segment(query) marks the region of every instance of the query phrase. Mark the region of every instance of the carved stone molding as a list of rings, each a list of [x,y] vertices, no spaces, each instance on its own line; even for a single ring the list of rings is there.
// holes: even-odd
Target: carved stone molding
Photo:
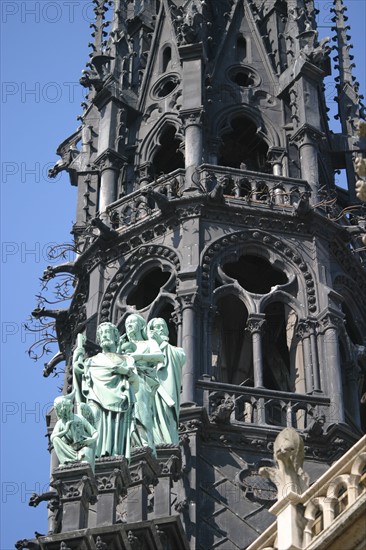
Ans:
[[[90,465],[86,463],[74,463],[58,468],[53,473],[53,479],[50,485],[55,488],[59,496],[60,502],[63,509],[61,532],[71,531],[75,529],[81,529],[87,527],[88,519],[88,512],[89,504],[95,504],[98,491],[94,475]]]
[[[178,300],[180,304],[182,313],[185,309],[189,308],[192,309],[197,309],[198,305],[199,307],[200,299],[199,295],[196,291],[188,292],[180,292],[178,289],[177,296]]]
[[[131,486],[142,484],[146,486],[156,484],[158,476],[160,472],[160,467],[158,461],[153,456],[150,448],[146,447],[135,450],[132,453],[129,467],[131,479]]]
[[[296,132],[291,138],[291,141],[297,144],[298,147],[302,147],[304,145],[313,145],[317,146],[318,143],[323,140],[325,136],[324,133],[313,127],[307,124],[303,124]]]
[[[302,339],[305,338],[310,337],[310,334],[315,334],[319,326],[318,322],[314,319],[300,319],[297,324],[296,329],[296,333],[298,337]]]
[[[252,334],[258,333],[262,333],[265,325],[266,323],[265,315],[263,314],[260,314],[256,315],[250,315],[247,322],[246,329],[248,331]]]
[[[159,445],[156,450],[157,452],[157,459],[159,463],[160,468],[160,472],[159,477],[171,477],[175,482],[179,479],[181,474],[182,464],[181,449],[173,445]]]
[[[184,129],[185,129],[190,126],[201,126],[202,124],[204,113],[203,109],[199,108],[194,108],[196,109],[185,110],[181,110],[179,115],[183,123]]]
[[[322,334],[329,330],[344,330],[344,320],[342,314],[336,314],[332,312],[327,312],[319,321],[319,332]]]
[[[286,149],[277,147],[271,147],[268,151],[267,156],[267,160],[271,165],[278,164],[282,163],[283,159],[286,154]]]
[[[96,460],[95,469],[95,476],[98,489],[98,493],[117,491],[118,493],[125,492],[131,481],[130,475],[129,473],[127,460],[123,457],[105,457]]]
[[[112,170],[119,171],[125,163],[127,159],[116,152],[110,149],[106,149],[104,152],[99,155],[95,161],[95,166],[99,166],[101,173],[105,170]]]

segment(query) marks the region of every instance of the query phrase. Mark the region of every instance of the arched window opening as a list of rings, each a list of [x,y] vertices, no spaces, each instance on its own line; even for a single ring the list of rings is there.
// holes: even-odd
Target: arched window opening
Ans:
[[[229,295],[221,298],[218,302],[216,315],[213,330],[212,353],[212,361],[213,373],[219,381],[227,383],[236,384],[253,385],[252,349],[250,335],[245,329],[248,316],[248,312],[243,302],[233,295]]]
[[[336,496],[337,500],[335,507],[335,517],[336,517],[340,514],[347,508],[348,504],[348,493],[347,488],[344,484],[339,489]]]
[[[267,158],[268,146],[258,134],[256,124],[247,117],[240,115],[233,119],[230,124],[230,129],[226,133],[222,135],[222,145],[219,152],[219,165],[268,173],[271,171],[269,166],[266,161]]]
[[[142,276],[137,285],[129,294],[127,298],[127,304],[130,305],[135,306],[137,310],[141,310],[151,304],[158,295],[161,289],[168,280],[170,276],[170,272],[164,272],[159,268],[154,268]]]
[[[282,272],[274,268],[268,260],[257,256],[249,255],[245,255],[240,257],[238,261],[224,264],[223,269],[224,273],[233,279],[237,280],[241,287],[250,292],[258,294],[265,294],[271,291],[272,286],[282,285],[288,282],[287,276]]]
[[[315,515],[311,530],[312,537],[314,537],[320,534],[324,529],[324,521],[322,509],[318,508],[315,514]]]
[[[265,388],[284,391],[294,391],[295,387],[295,379],[293,358],[293,347],[296,349],[297,339],[294,328],[293,311],[287,306],[280,302],[276,302],[269,305],[266,309],[266,323],[263,338],[263,376]]]
[[[162,56],[162,71],[163,73],[169,70],[171,66],[171,63],[172,51],[170,46],[168,46],[164,48]],[[175,85],[173,88],[174,89]]]
[[[182,153],[179,149],[181,142],[176,135],[176,128],[172,125],[168,125],[161,134],[160,141],[160,146],[154,157],[152,162],[155,176],[158,176],[162,174],[167,174],[179,168],[184,168],[184,158]]]
[[[239,35],[237,39],[236,46],[236,57],[238,62],[242,62],[246,60],[247,54],[247,44],[246,40],[243,35]]]

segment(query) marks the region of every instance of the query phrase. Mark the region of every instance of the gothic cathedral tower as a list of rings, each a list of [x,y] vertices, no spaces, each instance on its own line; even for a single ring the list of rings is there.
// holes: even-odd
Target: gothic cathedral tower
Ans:
[[[267,510],[277,497],[273,484],[257,475],[259,468],[270,464],[274,439],[283,427],[294,427],[305,437],[305,467],[313,481],[366,430],[360,397],[365,393],[366,280],[359,219],[361,205],[356,198],[353,153],[359,154],[363,143],[357,135],[357,123],[363,114],[351,66],[343,0],[333,2],[334,42],[318,37],[314,0],[95,0],[92,52],[80,83],[89,90],[79,130],[61,144],[53,174],[66,169],[78,191],[77,216],[73,231],[76,261],[48,269],[43,277],[51,279],[65,272],[71,274],[76,291],[68,311],[35,310],[36,317],[54,315],[60,351],[47,367],[50,373],[61,359],[66,362],[65,395],[73,391],[72,355],[79,333],[85,336],[87,353],[95,354],[96,328],[103,321],[113,322],[122,334],[127,316],[135,311],[147,320],[160,316],[168,322],[171,344],[184,348],[180,418],[180,445],[158,445],[156,457],[145,449],[134,451],[129,465],[123,457],[107,457],[96,462],[95,475],[73,468],[60,470],[53,455],[50,525],[50,534],[33,541],[40,549],[165,549],[230,550],[245,549],[274,519]],[[331,43],[336,50],[340,134],[329,130],[323,80],[331,73]],[[345,170],[348,189],[336,188],[334,171]]]

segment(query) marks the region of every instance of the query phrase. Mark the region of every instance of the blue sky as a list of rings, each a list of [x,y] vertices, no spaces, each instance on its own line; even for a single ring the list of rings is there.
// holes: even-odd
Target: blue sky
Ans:
[[[69,241],[76,206],[76,191],[69,183],[68,177],[64,172],[55,180],[47,179],[47,170],[57,159],[55,152],[57,146],[80,125],[76,118],[82,111],[80,104],[84,98],[84,90],[77,82],[88,58],[90,35],[89,24],[92,20],[92,4],[87,0],[2,0],[1,66],[2,82],[1,113],[2,117],[1,136],[1,239],[2,243],[1,272],[1,395],[2,405],[1,424],[1,535],[0,550],[12,549],[16,540],[33,537],[34,531],[47,533],[47,511],[44,503],[34,510],[27,503],[31,493],[47,489],[49,477],[49,458],[46,439],[45,414],[57,393],[60,379],[42,377],[44,359],[36,363],[28,358],[26,350],[35,338],[24,327],[24,322],[36,304],[35,296],[40,290],[39,279],[45,267],[51,263],[46,252],[53,243]],[[361,83],[361,90],[365,90],[365,44],[366,22],[364,0],[347,0],[356,65],[355,74]],[[319,19],[321,37],[330,34],[329,10],[331,1],[317,2],[324,11]],[[333,89],[331,83],[327,87],[327,95],[333,97]]]

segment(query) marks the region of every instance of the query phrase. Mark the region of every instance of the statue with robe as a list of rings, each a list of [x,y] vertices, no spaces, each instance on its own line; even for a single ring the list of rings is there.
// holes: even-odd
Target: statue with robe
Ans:
[[[130,314],[125,321],[125,332],[120,339],[119,349],[122,353],[126,351],[133,360],[137,370],[139,383],[139,390],[136,401],[135,408],[135,413],[136,429],[132,436],[132,444],[134,447],[149,446],[155,454],[155,444],[153,434],[154,419],[156,415],[155,410],[155,395],[159,385],[159,380],[157,376],[156,366],[164,361],[164,355],[156,341],[147,337],[145,320],[140,314]]]
[[[99,325],[97,329],[97,342],[101,347],[102,351],[86,360],[84,349],[80,337],[73,356],[74,386],[79,406],[86,402],[91,409],[96,429],[98,434],[95,452],[95,457],[123,455],[128,459],[130,455],[132,434],[134,430],[134,408],[139,387],[139,380],[133,358],[130,354],[117,354],[117,349],[119,341],[119,332],[116,326],[111,323],[107,322]]]
[[[73,395],[63,395],[56,398],[54,402],[54,409],[57,419],[55,426],[51,435],[51,440],[57,456],[61,465],[70,462],[88,462],[94,469],[95,448],[98,435],[97,431],[93,425],[82,415],[73,414]]]
[[[169,331],[166,321],[162,318],[154,318],[148,322],[147,331],[148,337],[156,341],[164,355],[164,360],[157,365],[156,369],[159,382],[159,386],[155,395],[155,415],[153,431],[155,444],[162,444],[166,443],[178,445],[179,441],[178,427],[179,423],[180,394],[181,390],[182,369],[185,362],[185,354],[182,348],[174,346],[169,343]]]

